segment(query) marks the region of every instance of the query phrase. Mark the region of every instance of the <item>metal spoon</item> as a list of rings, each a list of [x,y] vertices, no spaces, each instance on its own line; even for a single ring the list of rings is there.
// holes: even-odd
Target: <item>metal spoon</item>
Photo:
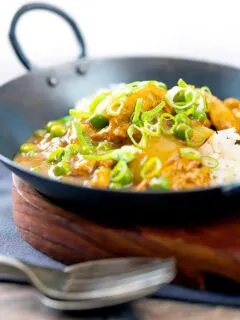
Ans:
[[[125,258],[98,260],[74,265],[61,270],[35,266],[16,259],[3,256],[0,256],[0,273],[14,276],[25,275],[27,281],[40,291],[44,295],[48,297],[44,300],[46,304],[50,302],[57,305],[55,300],[77,300],[81,299],[85,301],[78,302],[78,306],[82,303],[85,307],[95,305],[110,303],[111,306],[114,301],[117,303],[132,300],[140,294],[142,296],[156,291],[159,287],[165,283],[169,283],[175,276],[175,265],[174,260],[170,259],[165,260],[145,258]],[[63,301],[67,309],[67,301]]]

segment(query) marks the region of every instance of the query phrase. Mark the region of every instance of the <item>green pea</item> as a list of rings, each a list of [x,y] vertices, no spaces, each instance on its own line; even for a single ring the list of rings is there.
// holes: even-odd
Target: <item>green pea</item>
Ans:
[[[47,123],[45,127],[48,132],[50,132],[52,127],[55,125],[59,125],[60,123],[57,121],[51,121]]]
[[[46,132],[47,131],[43,129],[39,129],[35,131],[33,135],[35,137],[40,137],[44,136],[44,135]]]
[[[91,125],[97,129],[102,129],[108,125],[109,124],[109,120],[105,116],[98,114],[100,115],[95,115],[91,117],[89,121],[90,121]]]
[[[47,162],[54,163],[61,161],[62,157],[64,153],[64,148],[62,148],[60,147],[56,149],[49,154],[47,160],[49,161]]]
[[[54,175],[57,176],[63,176],[67,175],[71,172],[71,168],[69,163],[65,162],[61,161],[63,162],[61,162],[54,166],[53,171]]]
[[[181,123],[177,125],[174,131],[175,136],[179,139],[184,140],[185,140],[185,132],[189,127],[188,125],[184,123]]]
[[[150,188],[153,189],[158,189],[169,190],[171,186],[171,184],[168,178],[163,176],[159,177],[155,177],[151,180],[150,184]]]
[[[65,126],[60,124],[55,124],[57,125],[53,125],[51,128],[50,133],[52,137],[61,137],[65,134],[67,130]]]
[[[33,151],[35,149],[35,145],[31,143],[24,143],[26,144],[22,144],[20,147],[20,152],[23,153],[27,153]]]

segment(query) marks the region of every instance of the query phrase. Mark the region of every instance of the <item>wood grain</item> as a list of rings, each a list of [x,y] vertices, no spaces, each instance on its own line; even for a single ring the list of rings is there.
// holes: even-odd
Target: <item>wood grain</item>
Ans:
[[[82,217],[80,207],[78,214],[74,214],[50,202],[17,177],[13,175],[13,213],[16,224],[23,238],[34,247],[55,259],[64,263],[69,264],[88,260],[113,257],[136,256],[165,257],[173,256],[177,258],[179,274],[177,280],[199,287],[204,287],[204,275],[208,273],[221,275],[240,283],[240,217],[228,217],[223,220],[196,226],[153,226],[113,227],[101,225]]]
[[[35,291],[31,288],[27,286],[10,284],[0,284],[0,319],[5,320],[55,320],[59,319],[64,320],[70,320],[74,319],[85,320],[131,320],[121,308],[115,308],[108,310],[100,310],[84,313],[80,313],[68,314],[54,311],[47,308],[40,304]],[[135,319],[144,320],[228,320],[240,320],[240,310],[220,307],[207,306],[152,299],[145,299],[135,302],[132,306],[132,311],[135,316]]]

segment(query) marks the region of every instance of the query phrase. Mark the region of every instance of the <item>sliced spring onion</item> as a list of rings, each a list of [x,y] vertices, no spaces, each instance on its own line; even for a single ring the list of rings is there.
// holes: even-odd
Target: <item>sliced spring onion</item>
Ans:
[[[187,115],[184,113],[179,113],[175,116],[175,120],[176,124],[184,123],[188,125],[190,125],[191,122]]]
[[[188,159],[195,160],[199,160],[201,157],[201,155],[199,151],[195,149],[191,148],[180,148],[180,156]]]
[[[132,120],[133,123],[137,123],[139,119],[141,113],[142,103],[143,99],[142,98],[138,98],[136,102],[136,103],[133,115]]]
[[[65,147],[64,152],[64,154],[62,158],[63,161],[69,161],[72,155],[75,155],[81,151],[80,145],[78,144],[69,144],[69,145]]]
[[[148,111],[143,112],[141,116],[142,121],[145,122],[143,121],[148,121],[148,122],[153,120],[156,116],[158,116],[164,107],[165,106],[165,102],[163,100],[162,102],[152,109]]]
[[[88,137],[84,133],[82,124],[78,121],[74,121],[73,123],[73,127],[75,128],[77,138],[79,142],[81,150],[82,153],[86,153],[89,154],[93,153],[93,146],[91,142]]]
[[[89,105],[88,110],[89,108],[90,113],[93,113],[97,107],[105,98],[111,94],[111,92],[109,91],[100,93],[96,96],[95,96]]]
[[[184,141],[185,139],[185,131],[190,128],[189,125],[188,125],[185,123],[179,123],[179,125],[178,123],[174,129],[174,133],[177,138]]]
[[[187,88],[188,86],[188,85],[184,80],[180,78],[177,83],[178,86],[182,88]]]
[[[76,109],[70,109],[69,112],[70,115],[76,117],[77,117],[81,119],[89,119],[87,118],[91,117],[92,113],[88,112],[81,111]]]
[[[100,114],[95,114],[97,115],[93,115],[89,120],[89,121],[94,128],[99,129],[99,130],[104,128],[105,127],[109,124],[109,122],[108,118]]]
[[[111,159],[115,160],[116,161],[123,161],[127,163],[132,161],[135,157],[136,153],[140,151],[135,147],[133,146],[124,146],[119,149],[116,149],[111,152]]]
[[[147,137],[146,133],[145,133],[143,128],[136,126],[138,125],[133,124],[131,125],[130,125],[127,131],[128,135],[130,139],[134,145],[140,148],[146,148],[147,144]],[[141,137],[138,143],[133,136],[137,134],[141,136]]]
[[[196,107],[193,112],[193,116],[196,120],[201,121],[205,121],[203,120],[207,119],[207,116],[205,112],[203,111],[198,111],[198,110]]]
[[[162,132],[166,134],[170,135],[174,133],[174,130],[176,126],[175,119],[176,118],[169,113],[163,113],[160,117],[159,121],[159,125]]]
[[[128,167],[125,161],[119,161],[113,169],[112,172],[111,180],[114,182],[118,182],[122,180],[122,179],[126,173],[128,169]]]
[[[213,169],[217,168],[219,164],[217,160],[215,158],[208,156],[203,156],[202,159],[202,164],[207,167],[211,169]]]
[[[210,135],[211,129],[206,128],[206,131],[204,128],[200,127],[190,128],[190,127],[185,130],[185,139],[187,143],[188,146],[195,147],[200,147],[207,139]]]
[[[122,183],[120,184],[125,185],[126,185],[130,183],[132,180],[132,173],[128,167],[125,161],[119,161],[113,169],[112,172],[111,178],[112,182]]]
[[[55,163],[61,161],[65,151],[64,152],[64,148],[60,147],[54,150],[48,155],[47,160],[47,161],[51,163]]]
[[[161,129],[160,131],[159,119],[158,118],[156,123],[147,122],[149,121],[145,120],[143,125],[144,131],[147,135],[155,137],[160,135],[160,133]]]
[[[189,87],[185,88],[181,88],[177,86],[175,86],[166,93],[165,99],[168,105],[172,106],[175,110],[177,112],[185,111],[192,107],[195,102],[196,102],[197,96],[196,90],[193,90],[195,89]]]
[[[159,174],[160,171],[162,167],[162,164],[160,159],[156,157],[152,157],[148,159],[147,159],[143,165],[140,172],[140,176],[143,178],[151,178]]]
[[[156,177],[152,178],[152,179],[149,184],[150,188],[153,189],[158,189],[169,190],[171,186],[170,180],[166,177],[162,176],[160,177]]]
[[[113,149],[113,147],[111,143],[107,141],[101,141],[98,143],[97,150],[102,151],[108,151],[112,149]]]
[[[116,116],[120,115],[125,103],[126,99],[126,95],[121,94],[119,98],[118,96],[108,107],[107,105],[106,111],[108,115],[112,116]]]

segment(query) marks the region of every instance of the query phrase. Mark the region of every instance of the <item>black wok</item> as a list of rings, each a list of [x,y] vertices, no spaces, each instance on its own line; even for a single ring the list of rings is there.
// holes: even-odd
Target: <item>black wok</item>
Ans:
[[[155,192],[144,192],[140,193],[92,189],[56,181],[29,171],[12,161],[21,144],[30,136],[34,130],[41,127],[48,121],[65,115],[69,109],[82,97],[89,95],[99,88],[106,86],[111,83],[128,82],[139,80],[155,79],[166,83],[168,87],[173,86],[180,77],[191,83],[201,86],[208,85],[216,95],[222,98],[230,96],[240,98],[240,70],[229,66],[181,59],[150,57],[115,58],[99,59],[87,59],[86,54],[85,43],[78,28],[74,22],[67,14],[52,6],[43,4],[28,4],[19,9],[12,21],[9,35],[12,46],[19,59],[28,70],[28,74],[10,82],[0,88],[0,116],[1,120],[0,135],[0,159],[10,170],[30,184],[40,192],[54,201],[77,208],[87,206],[89,214],[94,212],[99,217],[107,216],[114,220],[118,217],[132,217],[149,221],[156,218],[161,220],[166,217],[177,219],[188,216],[192,222],[198,215],[207,217],[217,215],[220,210],[231,206],[231,210],[235,209],[240,191],[240,184],[214,188],[185,191]],[[31,64],[22,50],[16,38],[15,32],[17,23],[22,14],[32,9],[42,9],[51,11],[63,17],[72,27],[79,45],[81,52],[79,57],[76,61],[46,69],[40,69]]]

